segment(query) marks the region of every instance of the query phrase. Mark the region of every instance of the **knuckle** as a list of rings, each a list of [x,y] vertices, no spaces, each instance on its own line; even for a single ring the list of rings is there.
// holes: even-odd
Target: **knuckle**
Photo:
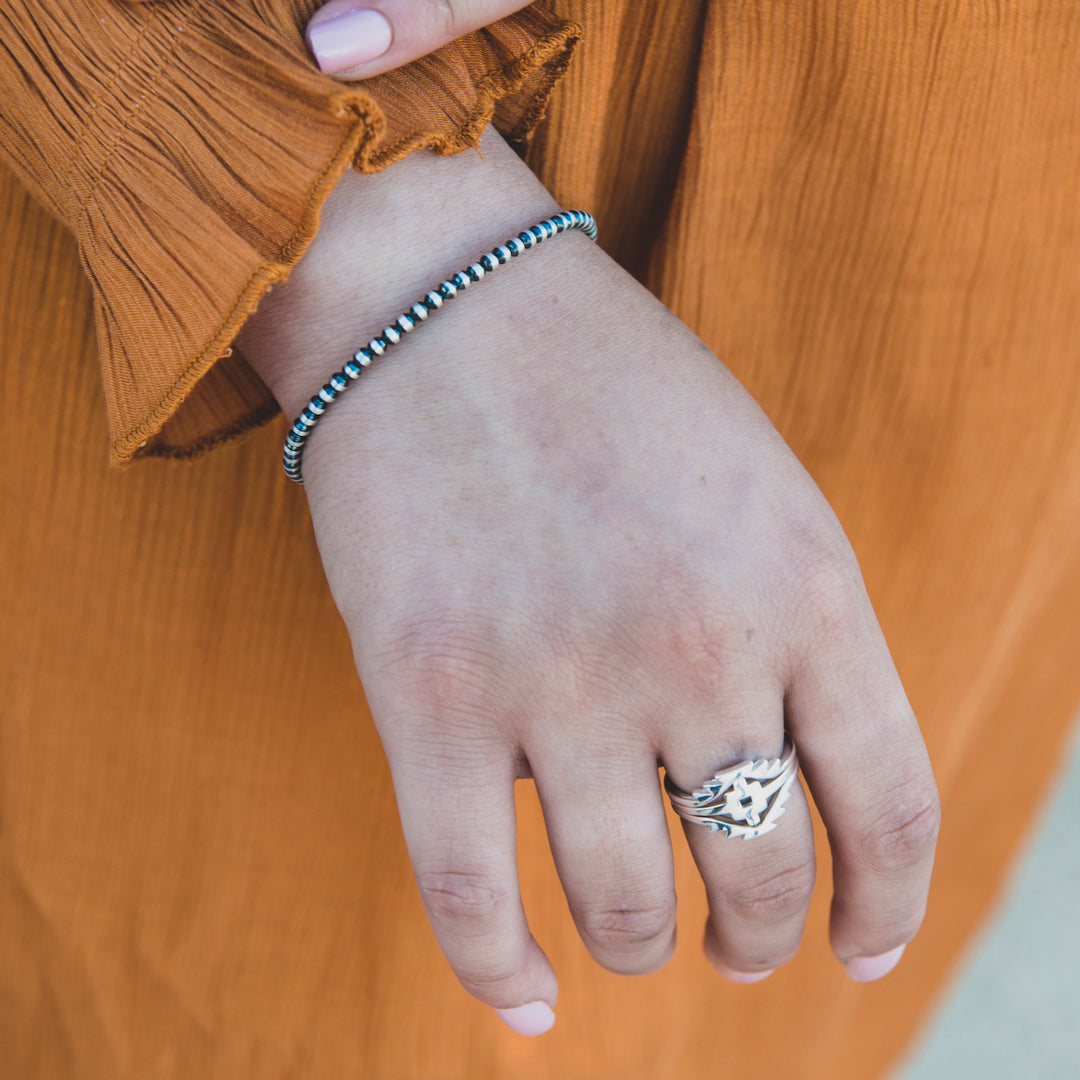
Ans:
[[[766,867],[757,875],[751,875],[741,880],[725,897],[726,906],[736,918],[747,921],[762,922],[781,921],[801,916],[807,907],[814,883],[816,870],[813,852],[796,863],[779,868]]]
[[[676,564],[654,569],[655,580],[650,583],[650,594],[659,605],[647,611],[645,647],[649,655],[659,658],[667,669],[689,676],[693,683],[708,688],[708,693],[714,693],[725,685],[731,673],[745,663],[747,651],[746,627],[740,613],[743,602],[718,590],[716,585],[688,566]]]
[[[654,903],[621,907],[603,906],[587,907],[580,914],[579,921],[582,935],[595,945],[606,950],[639,950],[658,943],[666,943],[670,937],[675,915],[675,901],[673,897]]]
[[[391,677],[407,710],[426,717],[454,713],[471,716],[490,712],[493,703],[505,688],[501,680],[496,646],[482,628],[483,624],[466,612],[434,611],[406,622],[379,651],[376,660],[378,674]]]
[[[849,543],[839,529],[804,524],[789,539],[789,560],[781,571],[787,584],[787,591],[795,600],[801,621],[818,633],[846,629],[860,616],[865,595],[860,568]]]
[[[626,664],[616,650],[610,648],[594,639],[577,642],[575,648],[563,651],[541,645],[536,651],[538,671],[542,673],[545,690],[568,707],[599,715],[611,701],[618,696],[619,680],[625,680]]]
[[[695,684],[709,688],[712,693],[721,692],[728,686],[732,675],[746,660],[746,632],[717,607],[706,610],[699,604],[685,606],[678,610],[679,620],[669,636],[661,642],[661,653],[672,668],[688,673]]]
[[[493,1004],[519,996],[523,959],[522,942],[516,939],[500,917],[512,899],[510,891],[500,879],[487,873],[440,870],[423,872],[417,875],[422,897],[430,919],[457,977],[465,989],[480,1000]]]
[[[491,933],[499,911],[510,901],[510,893],[505,884],[494,875],[478,872],[441,870],[418,873],[417,878],[423,900],[433,924],[451,929],[456,935],[475,936]]]
[[[801,590],[804,610],[815,630],[830,633],[847,629],[858,619],[863,595],[862,581],[857,566],[851,566],[847,560],[828,555],[816,558],[809,566],[804,565],[801,575]]]
[[[940,827],[941,817],[939,797],[934,783],[921,779],[900,785],[897,794],[863,840],[862,849],[864,859],[872,868],[885,871],[900,869],[924,859],[934,850]]]
[[[487,969],[480,967],[464,966],[460,964],[454,969],[459,981],[466,991],[481,1001],[494,1004],[501,1000],[512,1000],[520,996],[520,972],[516,970],[496,968]]]
[[[435,23],[443,40],[450,41],[461,33],[462,15],[460,8],[460,0],[434,0],[432,6]]]

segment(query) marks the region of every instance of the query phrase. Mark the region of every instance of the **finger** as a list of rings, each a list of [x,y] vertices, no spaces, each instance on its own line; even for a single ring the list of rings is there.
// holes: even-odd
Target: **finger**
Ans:
[[[840,578],[828,589],[818,590],[815,642],[793,679],[788,698],[788,723],[798,749],[803,771],[826,826],[833,855],[834,892],[830,927],[831,945],[851,977],[863,982],[884,975],[898,962],[904,947],[917,933],[925,911],[940,818],[939,802],[926,747],[861,583]]]
[[[758,982],[794,957],[800,946],[816,873],[811,820],[805,794],[797,781],[792,787],[783,820],[774,831],[747,841],[708,831],[695,823],[683,822],[688,842],[706,887],[710,912],[704,941],[705,954],[721,974],[735,982]]]
[[[527,0],[381,0],[330,0],[309,19],[306,36],[309,45],[322,71],[344,80],[365,79],[393,69],[418,58],[471,31],[490,24],[526,6]]]
[[[815,867],[812,824],[805,795],[797,781],[791,788],[780,818],[772,831],[744,840],[684,819],[683,829],[706,888],[709,907],[704,946],[708,958],[722,975],[737,982],[757,982],[791,959],[799,948],[814,883]],[[778,689],[760,693],[732,696],[745,708],[748,701],[758,700],[755,715],[713,719],[713,731],[761,731],[742,738],[737,753],[727,752],[723,760],[707,748],[709,739],[704,735],[664,750],[663,757],[670,780],[685,791],[693,791],[719,771],[746,760],[779,758],[784,742],[781,694]]]
[[[529,754],[555,862],[579,934],[594,958],[605,967],[620,974],[643,974],[664,966],[674,950],[676,906],[672,852],[654,753],[642,742],[639,747],[616,753],[571,756],[560,746],[548,746]]]
[[[529,931],[518,885],[513,784],[517,765],[510,753],[478,753],[475,746],[456,750],[445,745],[446,740],[417,740],[387,748],[405,838],[427,914],[442,950],[466,991],[496,1010],[507,1023],[522,1034],[541,1034],[553,1024],[557,985],[553,968]]]

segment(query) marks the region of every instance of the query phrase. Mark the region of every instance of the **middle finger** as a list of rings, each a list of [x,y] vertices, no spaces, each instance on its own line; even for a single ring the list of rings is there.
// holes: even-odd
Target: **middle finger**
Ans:
[[[641,736],[635,745],[627,745],[613,737],[610,744],[583,751],[579,744],[572,753],[566,739],[553,739],[527,752],[543,810],[554,859],[579,933],[594,958],[608,969],[626,975],[654,971],[670,959],[675,941],[675,903],[673,857],[654,751]]]

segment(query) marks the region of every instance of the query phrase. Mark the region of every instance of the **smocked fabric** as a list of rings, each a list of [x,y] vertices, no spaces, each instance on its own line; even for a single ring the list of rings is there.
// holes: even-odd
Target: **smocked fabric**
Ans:
[[[84,2],[1,3],[0,140],[25,181],[0,164],[0,413],[8,426],[0,488],[0,1075],[5,1080],[595,1080],[758,1075],[799,1080],[882,1080],[904,1054],[999,899],[1053,783],[1080,700],[1080,379],[1079,16],[1075,4],[801,0],[554,0],[545,18],[580,23],[583,37],[527,147],[527,161],[563,206],[586,207],[601,224],[600,242],[685,321],[748,388],[828,497],[849,537],[929,750],[943,797],[943,826],[926,922],[895,971],[875,985],[852,984],[828,948],[830,870],[825,832],[817,821],[818,883],[798,957],[756,987],[719,980],[699,953],[706,897],[674,816],[670,815],[680,938],[670,965],[641,979],[616,977],[589,958],[566,906],[533,785],[515,785],[522,898],[533,932],[559,972],[558,1021],[549,1036],[525,1044],[460,988],[431,933],[401,835],[391,778],[319,560],[303,495],[281,472],[282,416],[207,454],[110,470],[94,305],[141,312],[146,288],[130,278],[104,301],[65,216],[58,177],[105,82],[67,41]],[[183,157],[183,177],[207,176],[212,208],[197,231],[162,199],[163,227],[201,252],[240,230],[254,272],[300,230],[312,182],[296,185],[311,140],[337,147],[349,123],[307,99],[277,93],[284,34],[299,58],[302,11],[288,0],[221,0],[201,12],[234,27],[254,59],[218,71],[216,99],[201,98],[221,158]],[[216,437],[261,400],[255,387],[210,395],[209,378],[242,378],[232,356],[215,363],[148,448],[217,400],[223,408],[168,444],[189,451],[200,431]],[[236,218],[215,190],[245,162],[270,160],[284,146],[283,189],[256,188],[267,209]],[[118,2],[97,46],[118,63],[140,32]],[[13,10],[36,15],[40,67],[10,68],[27,26],[11,37]],[[433,100],[467,114],[475,100],[475,71]],[[174,313],[182,328],[216,304],[185,292]],[[118,248],[146,229],[128,208],[116,220]],[[433,108],[404,94],[378,102],[389,126],[396,108]],[[256,79],[269,105],[237,107]],[[206,289],[235,303],[235,275]],[[150,0],[138,18],[179,5]],[[142,107],[170,93],[159,80]]]
[[[0,152],[76,238],[93,293],[101,375],[109,417],[111,461],[120,465],[139,453],[171,456],[196,453],[264,421],[277,411],[271,395],[229,343],[267,289],[284,280],[317,229],[319,208],[345,167],[376,172],[420,146],[449,154],[474,145],[490,120],[513,141],[523,141],[535,127],[577,37],[576,27],[534,7],[465,37],[404,68],[360,83],[343,84],[321,73],[303,41],[303,28],[316,3],[184,0],[132,3],[122,0],[7,0],[0,8]]]

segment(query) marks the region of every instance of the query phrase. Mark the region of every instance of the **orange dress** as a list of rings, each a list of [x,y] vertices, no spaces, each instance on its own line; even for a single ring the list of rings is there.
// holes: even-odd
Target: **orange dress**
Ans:
[[[6,428],[0,556],[0,1058],[5,1079],[392,1080],[661,1080],[716,1071],[815,1080],[873,1080],[897,1059],[992,900],[1040,805],[1080,697],[1080,110],[1080,17],[1071,4],[829,0],[559,0],[533,7],[388,76],[346,87],[318,73],[301,39],[314,0],[0,0],[0,343],[0,409]],[[675,844],[682,942],[667,969],[637,980],[608,974],[589,958],[565,909],[531,785],[519,784],[521,881],[532,928],[560,974],[559,1023],[540,1041],[517,1038],[459,989],[427,926],[399,830],[389,776],[317,557],[302,494],[279,469],[284,420],[230,340],[269,284],[284,279],[317,226],[320,203],[344,168],[379,169],[419,145],[463,149],[492,117],[560,201],[595,213],[604,246],[698,332],[751,390],[825,491],[848,532],[929,746],[943,796],[944,824],[927,922],[898,969],[878,984],[851,984],[827,949],[827,856],[800,956],[764,983],[746,988],[719,981],[699,953],[704,894],[683,844]]]

